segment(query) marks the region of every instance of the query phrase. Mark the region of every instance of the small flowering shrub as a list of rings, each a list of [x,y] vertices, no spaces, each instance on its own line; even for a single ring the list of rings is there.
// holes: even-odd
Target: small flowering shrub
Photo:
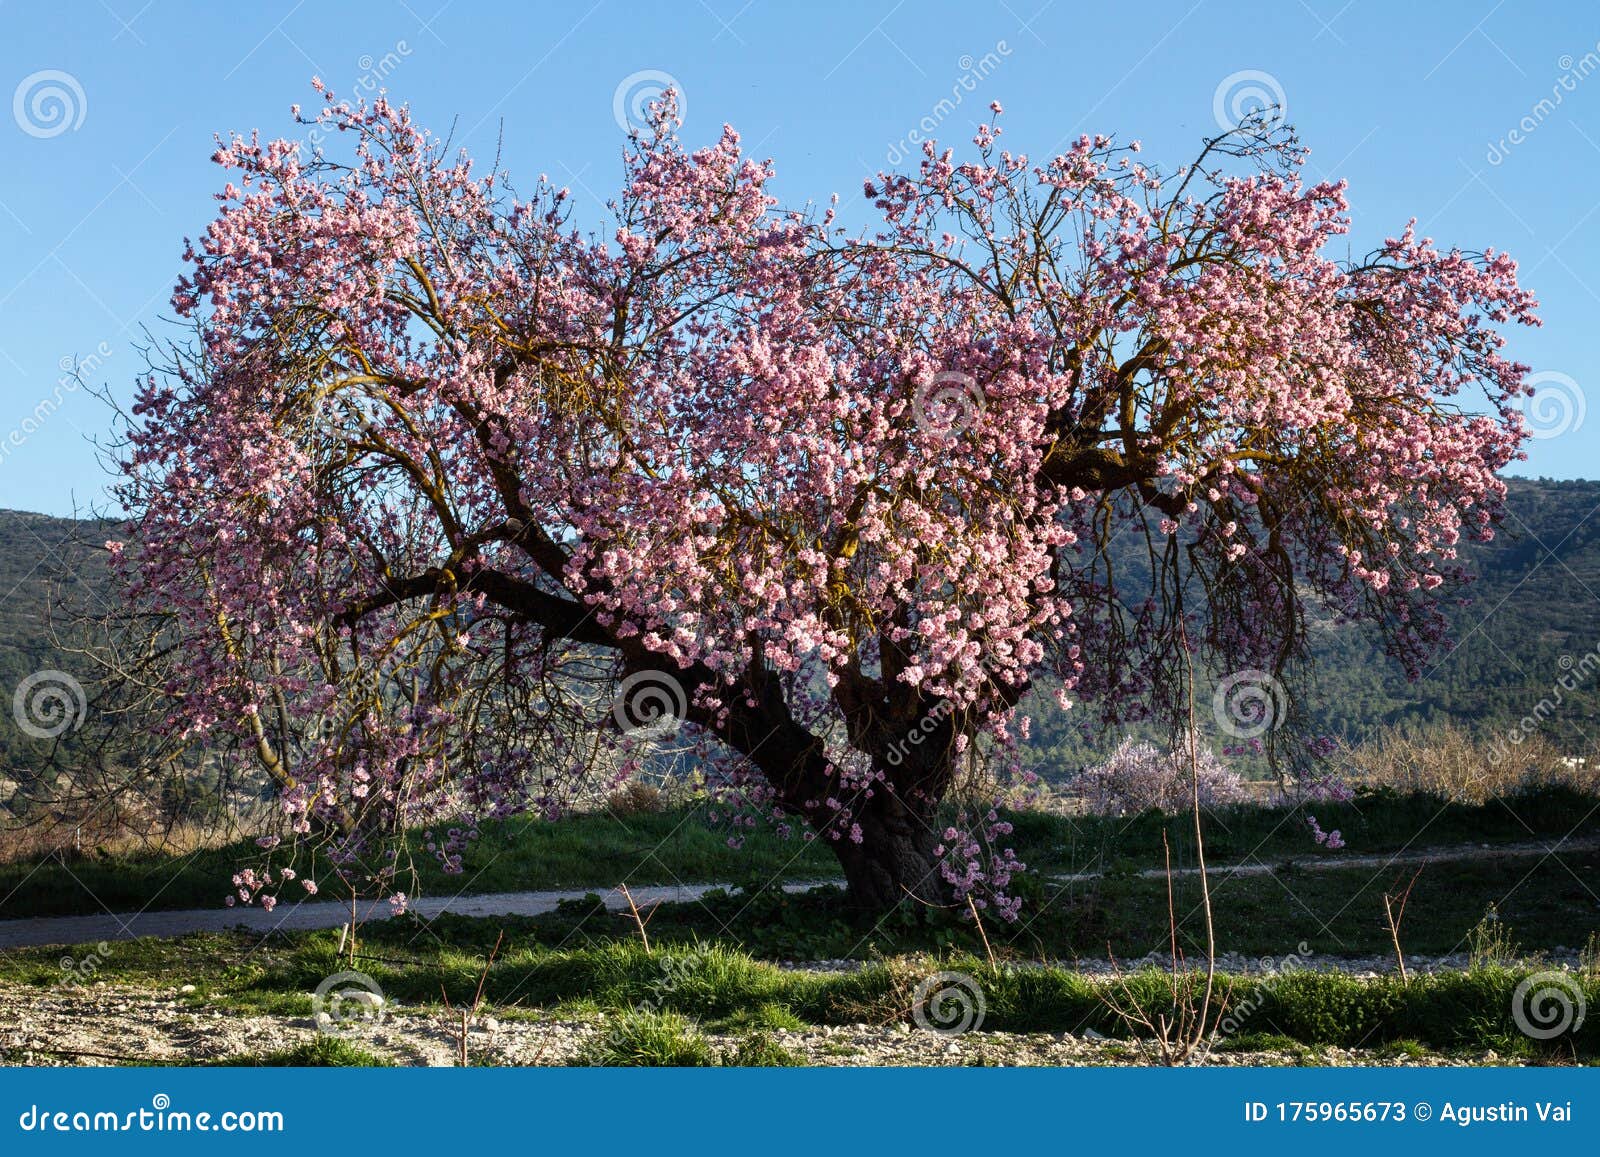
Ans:
[[[1299,779],[1294,786],[1294,792],[1301,801],[1311,802],[1347,803],[1355,797],[1355,790],[1344,777],[1333,771],[1318,775],[1308,775]]]
[[[1102,816],[1132,815],[1152,808],[1173,814],[1191,806],[1191,764],[1186,751],[1164,751],[1145,741],[1124,740],[1105,761],[1083,769],[1071,784],[1080,792],[1088,812]],[[1243,780],[1206,747],[1198,751],[1197,771],[1201,806],[1209,807],[1241,801],[1245,796]]]

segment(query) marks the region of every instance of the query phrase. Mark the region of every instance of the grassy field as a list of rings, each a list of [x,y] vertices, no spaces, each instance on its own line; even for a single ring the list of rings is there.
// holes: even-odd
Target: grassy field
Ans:
[[[779,839],[764,827],[749,832],[740,850],[728,847],[726,831],[709,822],[707,804],[618,817],[607,813],[579,815],[551,823],[522,818],[487,825],[466,853],[464,874],[447,876],[425,855],[417,859],[417,877],[406,890],[423,895],[685,883],[734,883],[829,879],[838,875],[834,858],[821,844]],[[1346,804],[1317,804],[1304,809],[1245,806],[1219,809],[1208,816],[1207,850],[1212,864],[1256,862],[1280,866],[1285,877],[1310,860],[1338,860],[1310,840],[1305,813],[1314,814],[1324,829],[1341,829],[1348,844],[1344,857],[1465,844],[1503,844],[1545,839],[1600,837],[1600,800],[1554,786],[1478,805],[1447,803],[1428,795],[1366,794]],[[100,857],[93,854],[0,864],[0,918],[218,906],[238,865],[260,861],[260,850],[245,842],[185,856]],[[1105,873],[1111,877],[1161,866],[1164,830],[1177,868],[1193,865],[1193,836],[1188,817],[1141,816],[1117,819],[1020,811],[1010,815],[1019,856],[1038,874]],[[318,880],[326,897],[340,895],[323,862],[301,860],[299,871]]]
[[[647,926],[652,944],[674,949],[713,944],[765,960],[871,959],[920,952],[982,954],[984,945],[967,921],[934,918],[909,906],[870,923],[849,917],[836,888],[822,887],[805,893],[713,891],[697,902],[661,905]],[[1497,912],[1491,926],[1508,942],[1495,956],[1504,964],[1559,949],[1581,950],[1600,929],[1600,907],[1582,881],[1600,879],[1600,853],[1455,865],[1418,879],[1402,930],[1406,952],[1424,957],[1469,952],[1491,904]],[[1215,886],[1219,951],[1254,958],[1281,958],[1289,954],[1317,956],[1390,956],[1393,951],[1383,919],[1383,880],[1364,870],[1348,870],[1291,877],[1237,877]],[[405,993],[434,998],[442,986],[459,1000],[502,932],[507,946],[528,953],[609,948],[636,938],[631,918],[603,908],[595,895],[539,917],[401,919],[371,923],[362,930],[362,949],[385,967],[397,963],[394,980]],[[1121,876],[1095,887],[1039,888],[1016,925],[985,924],[988,940],[1001,961],[1132,961],[1166,948],[1168,935],[1165,882]],[[269,938],[205,934],[170,941],[142,940],[115,945],[112,977],[144,982],[217,977],[292,991],[310,974],[325,975],[337,931],[280,933]],[[59,980],[62,949],[13,949],[0,956],[0,978],[32,984]],[[1179,880],[1176,887],[1181,946],[1192,957],[1201,945],[1196,880]],[[508,964],[498,960],[492,982]]]
[[[482,1001],[484,1012],[509,1021],[581,1020],[597,1027],[574,1064],[796,1064],[779,1036],[831,1026],[903,1024],[914,1018],[918,983],[937,970],[961,970],[982,990],[988,1033],[1137,1035],[1127,1009],[1172,1007],[1168,975],[1139,963],[1169,945],[1168,880],[1144,873],[1158,864],[1163,830],[1181,867],[1192,854],[1185,819],[1100,820],[1026,814],[1016,817],[1018,848],[1045,872],[1025,876],[1023,918],[1013,926],[986,920],[987,944],[970,922],[909,904],[876,921],[854,917],[833,885],[796,894],[753,883],[654,911],[645,948],[630,917],[605,909],[597,893],[615,880],[825,878],[833,867],[825,850],[759,833],[738,853],[691,811],[616,818],[590,815],[554,824],[515,822],[489,829],[468,863],[486,890],[556,885],[597,890],[533,918],[408,917],[366,925],[352,960],[335,931],[209,934],[99,946],[13,950],[0,955],[0,980],[13,992],[59,987],[66,961],[97,958],[94,978],[122,990],[158,992],[201,1015],[264,1016],[280,1024],[307,1024],[318,983],[349,967],[370,975],[390,1002],[432,1014]],[[1478,807],[1447,806],[1428,796],[1370,798],[1316,810],[1321,824],[1345,830],[1352,855],[1454,845],[1452,858],[1422,867],[1408,905],[1401,941],[1410,959],[1467,954],[1467,965],[1433,975],[1362,977],[1317,969],[1326,957],[1391,957],[1382,896],[1409,881],[1416,867],[1306,866],[1317,852],[1294,811],[1234,808],[1212,816],[1212,861],[1253,860],[1266,870],[1212,876],[1219,951],[1227,954],[1212,1016],[1239,1021],[1215,1045],[1221,1050],[1356,1048],[1406,1056],[1592,1063],[1600,1059],[1600,1017],[1548,1042],[1518,1032],[1511,1010],[1518,982],[1548,966],[1548,954],[1583,949],[1576,981],[1589,1002],[1600,998],[1600,851],[1581,842],[1554,854],[1494,855],[1494,845],[1595,834],[1588,798],[1547,790]],[[389,1063],[350,1041],[312,1038],[227,1058],[255,1066]],[[1171,884],[1180,947],[1191,963],[1203,957],[1198,876],[1178,874]],[[85,864],[44,864],[18,893],[28,906],[59,909],[44,890]],[[228,862],[217,851],[188,864],[169,889],[211,887]],[[134,904],[150,898],[112,862],[91,865]],[[1268,978],[1236,971],[1242,957],[1293,968]],[[847,959],[851,968],[794,970],[781,963]],[[151,861],[146,872],[172,874],[173,863]],[[1061,878],[1099,867],[1094,878]]]
[[[483,979],[484,1008],[499,1018],[598,1017],[607,1027],[593,1063],[711,1064],[695,1039],[700,1032],[760,1034],[773,1028],[906,1022],[916,1009],[918,984],[935,971],[960,970],[982,991],[987,1032],[1134,1035],[1121,1009],[1172,1007],[1167,975],[1153,968],[1100,978],[1061,966],[1017,966],[960,953],[882,957],[849,972],[788,971],[725,944],[689,943],[645,949],[638,941],[615,940],[552,948],[517,928]],[[1233,1037],[1223,1047],[1244,1047],[1261,1038],[1362,1048],[1413,1043],[1434,1051],[1495,1049],[1501,1056],[1588,1062],[1600,1055],[1600,1024],[1591,1021],[1551,1042],[1534,1041],[1517,1031],[1512,1012],[1514,989],[1538,964],[1488,961],[1470,970],[1414,977],[1405,985],[1396,977],[1361,978],[1302,969],[1269,977],[1222,974],[1213,1011],[1219,1024],[1233,1013]],[[109,973],[118,983],[168,986],[182,978],[196,989],[180,998],[196,1009],[309,1018],[314,987],[349,962],[336,956],[333,936],[320,933],[282,937],[261,948],[234,936],[200,936],[117,946]],[[471,1005],[487,958],[457,944],[464,929],[454,924],[449,948],[397,926],[374,930],[356,963],[381,986],[386,999],[410,1006]],[[55,961],[41,953],[20,953],[8,960],[6,980],[45,985],[56,980]],[[244,1063],[364,1063],[361,1053],[318,1058],[319,1041],[292,1055],[243,1058]],[[1592,972],[1574,979],[1588,1001],[1600,999],[1600,979]]]
[[[1423,871],[1412,894],[1401,936],[1407,953],[1421,957],[1470,952],[1488,930],[1498,935],[1492,959],[1506,965],[1558,949],[1579,950],[1600,932],[1600,907],[1586,882],[1600,879],[1600,852],[1441,864]],[[648,924],[652,945],[681,950],[710,945],[767,960],[875,959],[918,952],[981,954],[985,948],[970,923],[907,906],[878,921],[851,918],[836,888],[820,887],[806,893],[713,891],[697,902],[662,905]],[[540,917],[402,919],[366,925],[361,948],[398,996],[421,999],[469,996],[483,962],[502,933],[512,953],[497,960],[488,984],[492,999],[506,999],[501,982],[515,973],[517,955],[604,951],[631,944],[636,935],[631,919],[602,907],[596,894]],[[1388,877],[1363,868],[1311,873],[1241,876],[1214,882],[1219,951],[1249,957],[1391,955],[1381,898]],[[1158,878],[1114,876],[1064,887],[1038,884],[1017,925],[985,924],[988,939],[1000,961],[1133,961],[1167,947],[1167,884]],[[111,978],[156,984],[179,976],[235,993],[301,993],[328,971],[336,932],[291,932],[264,939],[226,935],[198,935],[171,941],[142,940],[114,946]],[[60,948],[16,949],[0,956],[0,978],[36,985],[59,979]],[[1202,945],[1197,878],[1180,878],[1174,883],[1181,947],[1193,958]]]

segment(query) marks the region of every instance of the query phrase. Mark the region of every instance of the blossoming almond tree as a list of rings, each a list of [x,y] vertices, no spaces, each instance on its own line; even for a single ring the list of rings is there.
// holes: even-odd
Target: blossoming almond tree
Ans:
[[[1309,605],[1375,621],[1413,671],[1439,635],[1434,601],[1458,579],[1453,562],[1461,535],[1487,536],[1521,437],[1522,368],[1502,357],[1498,323],[1535,321],[1507,256],[1442,251],[1408,227],[1363,262],[1337,261],[1326,252],[1348,226],[1342,184],[1304,184],[1293,137],[1258,123],[1210,141],[1196,162],[1165,177],[1107,137],[1038,160],[998,149],[998,105],[966,161],[930,144],[918,169],[867,184],[880,224],[846,232],[832,210],[785,211],[768,191],[772,165],[747,159],[732,128],[698,152],[680,146],[671,94],[630,147],[609,233],[574,228],[567,193],[541,180],[525,199],[424,132],[387,99],[352,107],[328,97],[312,121],[351,149],[343,161],[258,137],[226,140],[214,159],[234,175],[174,297],[197,337],[140,389],[120,494],[133,519],[121,565],[134,603],[167,610],[175,651],[169,729],[239,739],[274,779],[296,830],[334,832],[347,856],[369,865],[411,824],[559,806],[586,775],[627,773],[663,730],[663,704],[710,764],[770,816],[830,843],[861,906],[999,896],[1016,864],[979,810],[949,827],[950,799],[1013,762],[1023,693],[1043,677],[1114,704],[1172,702],[1176,649],[1190,641],[1215,666],[1281,671],[1300,653]],[[1148,571],[1114,574],[1108,545],[1120,534],[1145,543]],[[460,832],[434,838],[445,866],[460,865]],[[276,890],[271,871],[244,879],[245,899]]]

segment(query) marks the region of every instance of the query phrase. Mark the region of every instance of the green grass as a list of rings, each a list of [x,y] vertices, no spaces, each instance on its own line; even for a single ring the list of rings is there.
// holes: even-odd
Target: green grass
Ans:
[[[715,1064],[715,1056],[710,1045],[698,1028],[679,1014],[629,1010],[611,1019],[596,1040],[580,1057],[577,1063],[588,1065],[644,1067],[707,1067]]]
[[[221,1059],[211,1064],[223,1067],[393,1067],[391,1062],[356,1046],[341,1038],[319,1035],[309,1041],[291,1048],[260,1054],[245,1054]]]
[[[483,963],[503,929],[506,941],[490,975],[489,998],[546,1004],[572,998],[575,985],[604,1001],[629,1003],[649,995],[632,977],[634,940],[630,922],[602,909],[596,895],[536,918],[473,919],[448,915],[427,923],[411,918],[371,923],[363,929],[357,967],[373,973],[393,996],[407,1000],[436,1001],[443,986],[455,1003],[470,1002]],[[700,951],[696,974],[678,981],[696,1015],[729,1016],[754,1006],[721,1007],[717,993],[730,985],[748,992],[752,958],[801,960],[925,951],[984,951],[969,924],[909,907],[868,923],[851,917],[836,889],[819,888],[806,893],[712,891],[699,902],[662,905],[649,923],[652,943],[677,952]],[[1587,882],[1600,880],[1600,852],[1431,865],[1421,873],[1409,902],[1401,937],[1408,954],[1433,956],[1470,950],[1474,931],[1491,903],[1514,945],[1500,961],[1559,947],[1578,949],[1600,928],[1600,907]],[[1346,869],[1212,880],[1220,950],[1279,959],[1304,945],[1314,955],[1388,955],[1392,950],[1383,920],[1382,892],[1407,873]],[[304,995],[333,970],[337,931],[317,931],[261,938],[205,934],[172,940],[113,941],[101,958],[97,978],[166,985],[192,983],[205,995],[247,992],[255,1003]],[[1036,883],[1018,925],[986,924],[994,949],[1007,959],[1137,959],[1166,946],[1168,935],[1165,881],[1116,875],[1055,890]],[[0,977],[43,986],[59,982],[62,948],[15,949],[0,957]],[[1203,943],[1197,877],[1174,881],[1181,946],[1196,959]]]
[[[974,956],[885,958],[848,972],[804,973],[781,969],[722,944],[647,950],[633,941],[570,948],[518,947],[496,959],[485,986],[485,998],[501,1017],[541,1015],[576,1006],[611,1015],[582,1061],[590,1064],[683,1065],[786,1063],[769,1027],[890,1023],[912,1020],[919,982],[936,970],[967,973],[982,994],[985,1031],[1098,1033],[1119,1038],[1134,1035],[1118,1008],[1171,1009],[1169,975],[1159,970],[1138,971],[1107,980],[1057,966],[992,966]],[[1212,1013],[1235,1049],[1279,1038],[1301,1045],[1457,1051],[1496,1049],[1503,1056],[1533,1059],[1593,1059],[1600,1055],[1600,1017],[1546,1043],[1521,1034],[1513,1014],[1513,991],[1534,968],[1492,966],[1446,974],[1366,979],[1335,973],[1290,970],[1272,978],[1221,974]],[[320,933],[293,937],[278,961],[246,971],[218,966],[206,984],[210,1005],[302,1016],[309,1011],[313,986],[338,965]],[[403,963],[393,956],[361,962],[390,998],[406,1003],[438,1001],[441,988],[457,1001],[475,980],[453,949]],[[344,1042],[322,1039],[296,1050],[247,1060],[258,1065],[370,1063]],[[160,967],[160,945],[153,941],[117,978],[127,980],[141,967],[151,980]],[[1600,1000],[1600,977],[1574,978],[1589,1005]],[[229,945],[225,937],[190,946],[194,962]],[[705,1032],[738,1033],[741,1042],[734,1049],[717,1049]]]
[[[780,1044],[770,1033],[759,1032],[750,1035],[741,1040],[734,1051],[723,1056],[723,1064],[734,1067],[798,1067],[806,1063],[802,1056]]]
[[[782,840],[762,826],[748,833],[741,850],[730,849],[726,830],[708,822],[709,807],[703,804],[619,818],[602,812],[547,822],[524,817],[485,825],[465,854],[464,875],[445,875],[425,852],[416,861],[417,878],[406,891],[426,895],[661,884],[826,879],[838,876],[837,864],[822,842]],[[0,864],[0,918],[218,906],[237,867],[261,860],[260,850],[244,842],[186,857],[156,856],[101,858],[91,853],[70,860]],[[1353,856],[1458,844],[1502,844],[1539,838],[1600,836],[1596,799],[1564,788],[1543,788],[1479,806],[1447,803],[1428,795],[1367,794],[1347,804],[1319,804],[1309,808],[1325,829],[1341,829]],[[1096,870],[1122,876],[1162,865],[1162,832],[1166,832],[1177,868],[1193,864],[1193,836],[1188,817],[1142,816],[1112,819],[1023,812],[1007,815],[1016,828],[1012,842],[1034,873],[1061,874]],[[1302,810],[1243,805],[1212,811],[1206,823],[1210,863],[1306,861],[1337,858],[1312,844]],[[317,879],[325,898],[339,897],[338,884],[329,881],[325,861],[301,861],[300,874]]]
[[[1323,830],[1340,829],[1349,847],[1344,855],[1380,854],[1462,844],[1510,844],[1549,838],[1600,837],[1600,798],[1560,786],[1534,788],[1480,805],[1450,802],[1426,793],[1400,794],[1390,790],[1364,791],[1348,803],[1314,803],[1298,809],[1242,804],[1207,811],[1205,828],[1206,854],[1212,864],[1337,858],[1312,843],[1305,816],[1314,814]],[[1162,866],[1162,833],[1167,833],[1175,869],[1194,864],[1194,835],[1191,817],[1148,813],[1126,818],[1062,817],[1032,811],[1007,815],[1015,827],[1014,840],[1020,856],[1033,870],[1061,874],[1093,869],[1130,872]]]

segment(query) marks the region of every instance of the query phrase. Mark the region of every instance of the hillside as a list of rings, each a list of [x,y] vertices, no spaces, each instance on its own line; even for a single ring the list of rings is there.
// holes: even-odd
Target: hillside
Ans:
[[[1479,575],[1468,606],[1454,610],[1454,646],[1419,683],[1409,685],[1364,632],[1346,630],[1321,637],[1306,706],[1318,728],[1356,741],[1381,726],[1411,727],[1449,720],[1477,732],[1505,731],[1544,700],[1557,700],[1556,682],[1572,667],[1573,689],[1563,691],[1542,732],[1576,752],[1600,734],[1600,670],[1590,672],[1582,657],[1600,646],[1600,517],[1600,482],[1514,479],[1505,526],[1492,544],[1469,546],[1467,553]],[[103,555],[82,546],[105,538],[104,527],[28,513],[0,510],[0,646],[0,771],[27,767],[33,742],[18,732],[9,706],[15,686],[28,673],[52,666],[72,671],[72,661],[52,649],[46,610],[51,584],[62,582],[83,599],[107,598]],[[1090,753],[1073,729],[1079,720],[1052,711],[1037,721],[1033,756],[1045,768],[1072,766]]]
[[[74,662],[54,647],[49,612],[53,595],[74,605],[81,600],[93,605],[108,596],[104,554],[92,547],[106,537],[103,528],[94,523],[7,510],[0,512],[0,774],[29,765],[29,753],[36,743],[17,730],[12,701],[19,681],[38,670],[59,669],[73,673]]]
[[[1600,481],[1512,480],[1507,519],[1492,544],[1472,544],[1465,552],[1480,577],[1469,590],[1470,604],[1453,612],[1451,646],[1417,684],[1410,684],[1384,655],[1356,633],[1330,634],[1320,646],[1310,708],[1329,729],[1356,736],[1376,726],[1451,721],[1478,731],[1510,728],[1545,700],[1557,705],[1546,725],[1546,734],[1575,750],[1600,736],[1600,670],[1591,670],[1600,653],[1583,662],[1600,644],[1600,517]],[[1570,691],[1556,685],[1565,675],[1574,685]]]

